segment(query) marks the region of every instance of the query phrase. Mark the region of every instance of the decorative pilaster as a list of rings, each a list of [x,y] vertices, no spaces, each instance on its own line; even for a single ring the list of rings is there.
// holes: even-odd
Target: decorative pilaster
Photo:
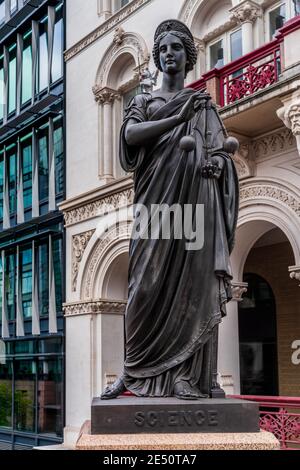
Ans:
[[[108,183],[114,179],[113,149],[113,105],[116,100],[121,100],[121,93],[107,87],[103,88],[99,88],[97,85],[93,87],[93,93],[94,93],[96,102],[102,106],[100,122],[102,122],[103,134],[103,142],[101,156],[101,177]]]
[[[297,147],[300,156],[300,90],[298,90],[290,96],[285,99],[282,99],[284,106],[277,111],[278,117],[283,121],[287,128],[291,130],[297,142]]]
[[[289,267],[290,278],[297,281],[300,281],[300,266],[291,266],[293,267]],[[300,283],[299,286],[300,288]]]
[[[233,282],[232,284],[233,298],[232,300],[237,302],[241,302],[243,299],[243,295],[247,292],[248,288],[248,283],[242,282]]]
[[[231,9],[232,14],[232,18],[237,20],[242,26],[243,53],[244,55],[250,52],[254,49],[254,42],[253,25],[257,18],[261,17],[262,13],[261,7],[255,2],[251,0],[244,0],[235,7]]]

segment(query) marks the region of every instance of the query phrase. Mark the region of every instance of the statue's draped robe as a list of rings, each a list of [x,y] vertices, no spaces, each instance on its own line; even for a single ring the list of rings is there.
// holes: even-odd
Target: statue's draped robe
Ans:
[[[222,147],[224,140],[222,124],[215,109],[198,113],[192,121],[180,125],[141,147],[128,146],[125,137],[125,129],[129,120],[133,119],[138,123],[163,119],[177,114],[195,90],[185,89],[176,94],[168,101],[150,94],[139,95],[134,98],[127,108],[120,138],[120,162],[125,171],[134,172],[135,188],[135,204],[144,204],[150,211],[153,204],[181,205],[190,204],[195,208],[198,203],[204,205],[204,247],[200,250],[186,251],[187,239],[177,240],[171,230],[171,239],[130,239],[129,294],[125,323],[126,339],[125,386],[137,396],[171,396],[176,381],[187,380],[193,385],[198,385],[203,393],[209,394],[211,383],[212,348],[211,344],[212,332],[226,313],[226,304],[231,298],[230,282],[232,278],[229,257],[233,247],[238,211],[238,180],[233,161],[224,151],[217,152],[225,161],[225,167],[220,180],[202,178],[201,169],[205,159],[205,130],[211,131],[212,139],[211,143],[214,148]],[[196,149],[188,153],[181,150],[179,144],[182,137],[192,133],[194,125],[201,132],[195,131]]]

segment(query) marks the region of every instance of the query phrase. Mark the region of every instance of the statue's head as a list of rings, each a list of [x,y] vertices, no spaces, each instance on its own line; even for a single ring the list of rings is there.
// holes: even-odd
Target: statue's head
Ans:
[[[177,73],[183,69],[186,77],[188,72],[192,70],[197,61],[197,53],[193,37],[188,27],[183,23],[177,20],[167,20],[160,24],[155,33],[153,54],[155,65],[160,71],[172,74]]]

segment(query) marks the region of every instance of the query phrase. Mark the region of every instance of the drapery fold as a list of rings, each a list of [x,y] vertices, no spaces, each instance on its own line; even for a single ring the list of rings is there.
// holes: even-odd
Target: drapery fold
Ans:
[[[135,238],[130,241],[129,293],[125,324],[126,336],[125,386],[138,396],[170,396],[175,382],[188,376],[190,383],[200,386],[203,393],[207,393],[211,374],[210,363],[212,332],[226,313],[226,304],[231,298],[230,281],[232,277],[229,257],[233,247],[238,212],[239,194],[238,178],[232,159],[221,149],[224,141],[224,134],[222,124],[215,108],[203,109],[189,122],[180,125],[151,142],[145,142],[144,146],[128,146],[125,137],[126,126],[130,119],[137,122],[156,121],[178,114],[194,90],[184,89],[173,96],[169,101],[147,94],[135,96],[127,108],[120,138],[120,161],[124,170],[134,172],[135,195],[134,204],[141,204],[148,209],[150,227],[155,214],[150,210],[154,206],[179,204],[183,210],[188,203],[193,209],[193,228],[196,226],[196,208],[198,204],[204,206],[204,219],[200,228],[204,231],[204,245],[202,249],[187,251],[187,239],[177,239],[172,231],[170,239]],[[205,161],[206,132],[211,133],[211,146],[216,149],[215,153],[225,160],[224,170],[220,179],[207,179],[202,176],[202,168]],[[181,138],[192,133],[196,138],[196,149],[190,152],[183,152],[179,146]]]

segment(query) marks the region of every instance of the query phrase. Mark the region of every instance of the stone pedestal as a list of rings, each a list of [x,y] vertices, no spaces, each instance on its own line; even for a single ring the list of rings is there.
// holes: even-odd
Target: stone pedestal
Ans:
[[[121,397],[117,399],[105,401],[98,398],[93,400],[91,414],[91,435],[130,434],[162,434],[195,433],[252,433],[259,432],[259,409],[257,403],[234,399],[217,399],[181,400],[174,398],[151,398]]]
[[[126,450],[269,450],[279,449],[279,443],[273,435],[259,430],[259,409],[257,403],[235,399],[217,399],[181,400],[174,398],[141,398],[123,396],[114,400],[104,401],[97,398],[93,400],[91,413],[92,417],[91,422],[87,421],[83,427],[76,446],[76,450],[103,450],[107,451]]]
[[[91,435],[90,430],[90,422],[87,422],[84,426],[80,437],[76,446],[76,450],[83,451],[135,451],[144,450],[159,451],[210,450],[279,450],[279,443],[275,437],[271,434],[263,431],[255,433],[220,433],[216,434],[198,433],[158,434],[141,434]]]

